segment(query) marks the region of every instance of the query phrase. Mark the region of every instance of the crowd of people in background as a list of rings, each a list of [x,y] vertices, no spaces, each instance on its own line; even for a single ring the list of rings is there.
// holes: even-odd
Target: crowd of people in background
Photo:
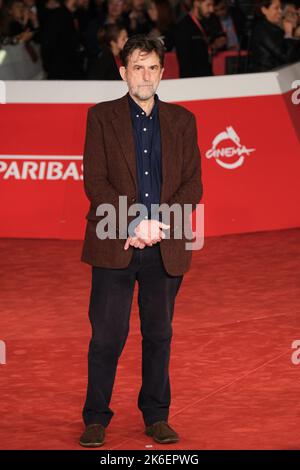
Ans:
[[[300,0],[286,0],[284,4],[278,0],[191,0],[0,0],[0,52],[7,46],[23,45],[32,61],[41,60],[45,79],[85,80],[122,80],[119,73],[120,53],[129,37],[136,34],[146,34],[150,37],[159,37],[163,42],[166,52],[175,52],[177,57],[180,77],[190,77],[209,76],[213,74],[212,61],[214,56],[223,51],[246,51],[248,59],[244,72],[268,71],[280,66],[300,60]]]

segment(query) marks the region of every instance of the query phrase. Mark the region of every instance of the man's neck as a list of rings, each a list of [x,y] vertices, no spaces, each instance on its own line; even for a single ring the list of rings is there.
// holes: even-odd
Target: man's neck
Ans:
[[[155,102],[154,97],[155,96],[153,96],[147,100],[140,100],[136,97],[131,95],[130,91],[129,93],[130,95],[133,100],[143,109],[147,116],[150,115],[151,112]]]

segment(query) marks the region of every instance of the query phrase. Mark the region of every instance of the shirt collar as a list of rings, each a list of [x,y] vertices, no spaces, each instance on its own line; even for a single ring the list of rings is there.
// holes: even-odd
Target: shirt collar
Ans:
[[[127,91],[127,95],[131,112],[134,118],[135,117],[139,116],[138,117],[142,116],[150,118],[150,117],[153,118],[157,112],[158,110],[158,104],[159,98],[157,94],[158,93],[155,93],[154,98],[154,103],[153,107],[149,116],[146,116],[145,112],[144,111],[135,101],[130,95]]]

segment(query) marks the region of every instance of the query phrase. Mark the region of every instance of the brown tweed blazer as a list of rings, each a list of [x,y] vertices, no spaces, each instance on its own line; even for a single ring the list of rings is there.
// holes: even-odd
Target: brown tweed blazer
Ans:
[[[83,158],[84,190],[90,202],[90,209],[86,216],[87,221],[81,261],[95,266],[111,268],[125,268],[130,263],[134,248],[130,246],[128,250],[123,250],[126,238],[119,222],[119,196],[126,196],[127,206],[138,202],[138,190],[135,145],[127,92],[122,98],[99,103],[89,108],[87,116],[87,124]],[[193,204],[193,210],[202,198],[201,164],[200,153],[197,141],[197,132],[195,116],[184,107],[158,100],[162,148],[162,183],[160,204]],[[189,270],[192,257],[192,250],[186,250],[185,242],[190,240],[185,238],[179,239],[174,238],[174,219],[171,213],[170,226],[170,236],[159,243],[165,269],[169,275],[176,276],[181,275]],[[117,238],[98,239],[96,232],[97,223],[105,216],[96,216],[96,208],[103,203],[111,203],[116,209],[117,217],[116,224]],[[139,214],[135,216],[129,216],[127,225]],[[120,238],[122,232],[124,238]]]

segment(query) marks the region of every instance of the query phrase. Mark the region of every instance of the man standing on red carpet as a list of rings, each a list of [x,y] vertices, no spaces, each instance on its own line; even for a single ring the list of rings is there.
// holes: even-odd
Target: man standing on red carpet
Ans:
[[[119,70],[123,80],[127,82],[128,91],[122,98],[96,104],[88,110],[86,137],[83,162],[84,170],[84,186],[90,205],[81,260],[92,266],[92,281],[89,310],[92,333],[88,355],[88,382],[86,398],[82,414],[86,428],[80,439],[80,444],[87,447],[101,446],[105,439],[105,428],[109,425],[114,413],[109,407],[119,358],[124,347],[128,335],[131,306],[136,279],[139,287],[138,300],[142,339],[142,383],[137,402],[145,424],[145,433],[159,443],[177,442],[180,438],[168,422],[171,397],[169,374],[170,349],[172,336],[172,323],[175,299],[185,274],[190,268],[192,252],[186,248],[187,235],[175,236],[180,226],[171,216],[166,224],[153,208],[163,204],[169,208],[173,205],[182,208],[187,204],[194,210],[202,196],[201,165],[195,117],[190,111],[178,105],[161,101],[156,93],[164,68],[164,44],[158,39],[149,38],[144,35],[134,35],[127,41],[122,52],[122,65]],[[116,217],[111,219],[109,236],[101,236],[101,223],[104,219],[103,205],[113,207]],[[121,202],[122,197],[132,205],[142,204],[145,209],[140,219],[125,210]]]

